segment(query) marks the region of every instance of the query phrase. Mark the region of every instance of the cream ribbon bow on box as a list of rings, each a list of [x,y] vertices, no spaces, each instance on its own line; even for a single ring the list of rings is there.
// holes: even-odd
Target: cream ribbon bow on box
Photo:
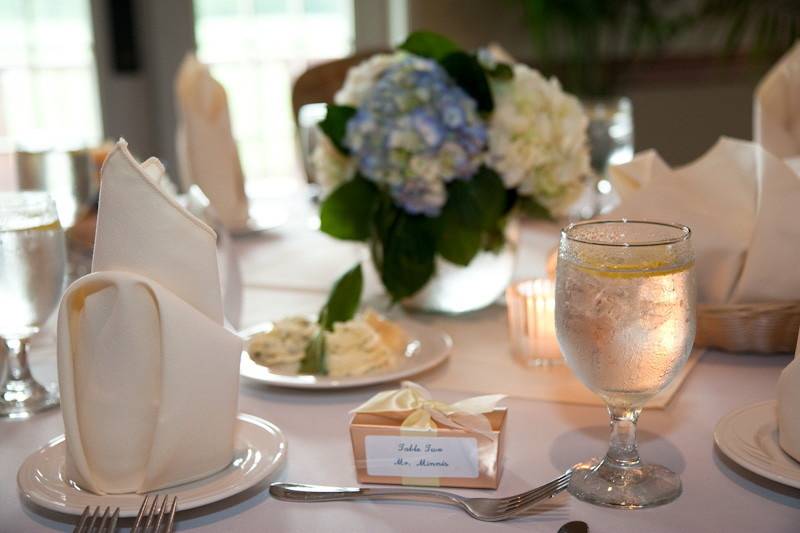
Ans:
[[[497,439],[485,414],[494,411],[498,403],[507,396],[500,394],[472,397],[450,404],[433,400],[430,393],[423,387],[411,381],[403,381],[400,389],[380,392],[355,409],[350,412],[372,414],[396,420],[403,420],[401,427],[407,429],[434,430],[441,426],[459,429],[485,436],[492,440]]]
[[[224,328],[214,232],[157,188],[153,179],[164,173],[160,162],[154,157],[139,165],[121,139],[103,165],[96,239],[92,272],[73,283],[63,297],[58,316],[58,368],[67,451],[67,476],[85,489],[98,494],[146,492],[202,478],[226,467],[233,458],[234,432],[237,414],[240,338]]]
[[[754,140],[777,157],[787,158],[800,156],[800,40],[770,69],[756,89],[754,107]]]
[[[179,120],[176,136],[176,146],[182,184],[186,191],[192,183],[198,185],[208,199],[216,214],[225,226],[234,231],[246,228],[248,217],[248,202],[244,187],[244,179],[237,148],[232,132],[226,92],[221,84],[212,77],[207,66],[199,62],[190,52],[183,60],[175,80],[175,89],[179,111]]]
[[[671,169],[653,150],[638,154],[631,162],[610,168],[614,184],[622,202],[607,217],[679,222],[690,227],[696,258],[698,298],[701,303],[710,304],[774,302],[800,299],[800,278],[794,268],[800,261],[800,226],[796,222],[797,209],[800,204],[800,177],[783,161],[754,143],[722,138],[707,153],[688,165]]]

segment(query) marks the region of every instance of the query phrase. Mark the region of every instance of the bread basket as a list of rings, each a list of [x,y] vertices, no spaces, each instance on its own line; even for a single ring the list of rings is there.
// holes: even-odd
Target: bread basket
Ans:
[[[695,346],[713,348],[731,352],[768,353],[794,353],[800,327],[800,301],[757,303],[729,305],[699,305],[697,315],[697,330]]]

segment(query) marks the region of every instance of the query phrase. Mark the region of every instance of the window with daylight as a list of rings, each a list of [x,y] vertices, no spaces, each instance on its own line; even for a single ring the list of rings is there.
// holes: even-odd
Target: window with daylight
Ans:
[[[14,181],[14,152],[19,148],[29,149],[76,148],[98,143],[101,139],[102,133],[89,0],[1,0],[0,5],[0,117],[0,185],[8,185]]]
[[[291,82],[312,63],[343,57],[353,52],[353,0],[195,0],[195,30],[199,59],[210,65],[212,74],[225,86],[228,95],[234,132],[245,173],[250,180],[294,179],[300,172],[295,139],[291,102]]]

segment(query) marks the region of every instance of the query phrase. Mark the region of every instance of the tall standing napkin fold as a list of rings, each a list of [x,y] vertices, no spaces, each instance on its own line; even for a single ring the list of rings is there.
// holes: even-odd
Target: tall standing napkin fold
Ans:
[[[785,158],[800,155],[800,40],[770,70],[756,89],[754,107],[754,140],[777,157]]]
[[[800,461],[800,416],[797,415],[800,411],[800,337],[799,335],[795,358],[782,372],[779,378],[778,385],[777,412],[779,435],[779,444],[787,454],[791,455],[795,460]]]
[[[784,163],[800,176],[800,108],[800,40],[770,70],[756,89],[754,105],[754,139],[766,150],[778,157],[785,158]],[[799,337],[795,359],[782,371],[778,384],[778,406],[777,411],[780,447],[795,459],[800,461],[800,418],[798,414],[800,407],[800,341]],[[785,208],[795,213],[798,207],[797,198],[787,194],[784,200]],[[751,269],[765,283],[771,283],[768,272]],[[799,247],[796,238],[785,246],[795,250]],[[792,271],[797,265],[797,258],[793,256],[794,261],[785,267]],[[767,260],[782,260],[782,258],[767,258]],[[784,190],[778,190],[776,194],[783,194]],[[794,294],[795,298],[800,299],[800,294]],[[792,224],[787,219],[784,224]],[[770,213],[774,217],[780,214]]]
[[[67,476],[84,488],[99,494],[146,492],[202,478],[224,468],[232,460],[237,409],[240,338],[224,328],[214,232],[158,189],[154,182],[164,169],[154,157],[140,164],[131,156],[124,141],[119,142],[103,165],[96,240],[92,272],[73,283],[63,296],[58,319],[58,366],[67,449]]]
[[[701,158],[683,167],[671,168],[652,150],[638,155],[629,163],[611,168],[611,173],[622,201],[608,216],[615,218],[635,218],[683,223],[690,227],[697,259],[696,268],[699,301],[708,304],[771,302],[800,299],[800,276],[796,276],[795,267],[800,261],[800,227],[796,222],[796,212],[800,202],[800,177],[783,161],[754,143],[723,138]]]
[[[179,111],[179,121],[176,138],[181,180],[186,189],[193,183],[199,186],[208,198],[217,215],[226,227],[235,230],[245,228],[248,218],[248,202],[244,188],[244,178],[235,141],[233,137],[226,93],[222,85],[212,77],[207,66],[201,63],[190,53],[184,58],[175,80],[175,88]]]

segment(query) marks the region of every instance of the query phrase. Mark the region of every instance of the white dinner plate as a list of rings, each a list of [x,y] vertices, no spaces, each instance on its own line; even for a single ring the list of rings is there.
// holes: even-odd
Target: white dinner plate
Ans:
[[[289,217],[288,210],[276,201],[266,202],[250,197],[249,202],[248,218],[243,228],[226,228],[228,233],[233,237],[246,237],[256,235],[273,230],[285,224]],[[191,212],[206,222],[217,230],[221,223],[218,217],[210,208],[210,203],[207,197],[197,185],[191,185],[187,193],[179,196],[178,201]]]
[[[407,320],[399,320],[398,324],[406,331],[410,340],[405,355],[397,366],[389,371],[358,376],[336,378],[324,376],[281,373],[269,367],[260,365],[252,360],[245,349],[241,357],[240,374],[247,378],[271,385],[302,389],[330,389],[360,387],[394,381],[423,372],[441,363],[449,356],[452,346],[452,340],[449,335],[441,331]],[[275,326],[270,322],[241,331],[240,335],[245,339],[245,345],[256,334],[270,331]]]
[[[203,479],[157,491],[159,493],[177,497],[177,507],[179,511],[198,507],[218,501],[248,489],[275,472],[285,460],[287,445],[285,437],[278,427],[267,421],[251,415],[239,414],[233,462],[223,470]],[[47,509],[68,514],[80,515],[86,506],[119,507],[121,517],[137,516],[144,495],[128,494],[99,496],[80,488],[65,476],[65,442],[62,434],[27,458],[19,469],[17,480],[21,493],[25,499]]]
[[[733,411],[720,420],[715,429],[714,438],[721,451],[732,460],[747,470],[774,481],[793,487],[800,488],[800,464],[782,450],[779,444],[775,401],[767,401]]]
[[[244,227],[229,229],[230,234],[236,238],[247,237],[257,235],[274,230],[287,222],[289,214],[287,210],[274,204],[268,205],[261,205],[255,203],[250,205],[249,215]]]

